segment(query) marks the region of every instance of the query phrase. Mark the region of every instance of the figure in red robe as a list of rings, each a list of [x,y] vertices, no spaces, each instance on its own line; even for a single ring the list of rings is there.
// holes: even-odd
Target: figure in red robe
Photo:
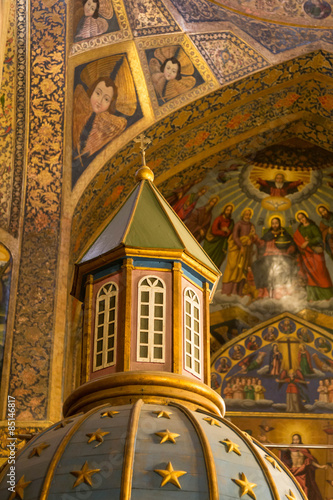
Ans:
[[[212,211],[217,202],[219,201],[218,197],[213,197],[207,204],[202,207],[195,210],[183,221],[187,227],[191,232],[196,239],[200,242],[205,237],[210,225],[212,217]]]
[[[322,237],[319,229],[313,221],[309,219],[305,212],[298,212],[296,216],[300,224],[294,235],[294,240],[299,251],[298,258],[300,273],[306,283],[307,297],[307,301],[328,300],[333,297],[333,286],[325,261],[324,251]]]
[[[307,448],[298,448],[294,447],[282,452],[281,459],[292,473],[310,500],[324,500],[320,492],[315,479],[315,473],[316,469],[326,469],[328,465],[320,465]],[[292,437],[292,444],[296,445],[303,444],[300,434],[294,434]]]
[[[177,201],[172,207],[177,214],[181,220],[185,220],[191,214],[195,207],[200,197],[204,195],[207,191],[207,187],[202,187],[197,193],[193,193],[187,194]]]
[[[269,181],[259,178],[256,179],[260,186],[259,190],[268,194],[271,196],[284,197],[288,194],[294,193],[298,191],[298,186],[304,183],[300,180],[293,182],[289,182],[285,181],[284,174],[278,173],[275,177],[274,181]]]

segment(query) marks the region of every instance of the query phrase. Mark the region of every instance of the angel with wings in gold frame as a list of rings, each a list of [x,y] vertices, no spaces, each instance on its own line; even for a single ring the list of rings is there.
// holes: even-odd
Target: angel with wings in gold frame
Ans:
[[[72,172],[72,185],[73,187],[80,176],[99,152],[103,148],[122,133],[128,125],[129,119],[135,115],[138,105],[136,90],[127,58],[124,54],[119,54],[91,62],[80,72],[80,79],[82,83],[77,84],[74,92],[73,115],[73,149]]]

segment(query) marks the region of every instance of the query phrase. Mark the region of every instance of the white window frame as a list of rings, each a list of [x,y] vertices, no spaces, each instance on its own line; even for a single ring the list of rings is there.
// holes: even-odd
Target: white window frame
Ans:
[[[165,363],[165,327],[166,305],[166,287],[164,281],[159,277],[150,275],[141,279],[138,285],[138,307],[137,340],[137,361],[144,362],[152,362]],[[162,357],[155,357],[154,352],[154,348],[162,348]],[[156,293],[162,293],[162,303],[155,303]],[[147,347],[147,356],[142,356],[140,347]],[[160,343],[155,343],[155,334],[162,336]],[[155,320],[161,322],[161,328],[157,330],[155,328]],[[148,293],[148,300],[142,301],[142,291],[146,294]],[[155,307],[158,308],[159,315],[162,311],[162,315],[155,316]],[[143,341],[142,336],[146,334],[147,342]],[[145,328],[142,326],[141,319],[147,325]],[[146,280],[150,285],[143,284]],[[158,283],[162,283],[162,287],[158,286]],[[145,314],[141,313],[144,308]]]
[[[95,321],[94,343],[93,360],[93,371],[97,371],[110,366],[115,366],[116,360],[117,334],[116,336],[117,328],[118,291],[117,283],[112,282],[108,282],[103,284],[103,285],[98,292],[96,298]],[[97,356],[102,353],[102,364],[97,366]],[[108,363],[108,353],[113,351],[113,360]],[[99,308],[99,304],[104,300],[104,310],[100,311]],[[108,344],[110,338],[113,338],[113,346],[109,349]],[[115,296],[114,306],[110,307],[110,299]],[[113,333],[109,335],[109,325],[113,324]],[[104,316],[104,320],[99,325],[99,318]],[[114,310],[113,319],[110,320],[110,313]],[[102,349],[97,351],[100,341],[102,344]]]
[[[193,289],[188,287],[184,291],[184,360],[185,370],[198,377],[201,377],[202,369],[202,332],[201,319],[200,300],[198,294]],[[189,306],[190,311],[187,310],[187,303]],[[197,316],[196,318],[195,311],[197,309]],[[198,364],[198,371],[196,368],[196,364]]]

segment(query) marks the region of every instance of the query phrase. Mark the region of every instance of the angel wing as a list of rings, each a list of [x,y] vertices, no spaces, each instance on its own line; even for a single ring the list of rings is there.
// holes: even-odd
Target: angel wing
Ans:
[[[113,13],[114,13],[112,4],[111,0],[99,0],[99,14],[105,18],[106,19],[110,19],[113,17]]]
[[[162,65],[165,60],[173,57],[178,57],[176,56],[175,55],[178,50],[179,50],[180,46],[175,45],[177,46],[167,46],[156,49],[154,53],[155,58],[156,58],[162,63]]]
[[[80,146],[80,137],[82,130],[88,119],[92,111],[90,100],[83,86],[80,84],[75,88],[74,95],[74,100],[73,123],[73,145],[79,152]]]
[[[179,61],[181,65],[181,73],[186,76],[188,75],[192,75],[194,72],[194,67],[192,62],[189,57],[186,53],[183,48],[181,48],[178,53],[177,58]]]
[[[115,82],[118,88],[118,96],[116,106],[117,110],[125,115],[132,116],[136,110],[137,106],[137,99],[134,82],[127,58],[125,58],[119,70],[115,79]]]
[[[84,149],[82,155],[87,153],[90,157],[92,155],[108,143],[121,134],[121,132],[125,129],[127,124],[127,120],[122,117],[118,117],[107,112],[105,112],[96,116],[93,124],[92,129],[89,135]]]
[[[179,80],[171,80],[167,83],[165,91],[164,96],[167,99],[171,99],[185,92],[190,90],[195,86],[196,82],[195,78],[190,76],[186,77],[184,77]]]

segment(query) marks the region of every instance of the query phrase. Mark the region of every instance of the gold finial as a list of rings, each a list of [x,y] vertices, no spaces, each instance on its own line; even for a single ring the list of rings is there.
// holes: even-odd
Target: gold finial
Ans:
[[[140,167],[137,171],[135,175],[135,177],[137,181],[138,182],[142,180],[148,180],[152,182],[154,181],[154,175],[152,171],[146,164],[145,151],[150,143],[151,143],[151,140],[146,138],[142,132],[138,137],[139,138],[134,139],[135,142],[140,144],[140,148],[142,153],[142,167]]]

